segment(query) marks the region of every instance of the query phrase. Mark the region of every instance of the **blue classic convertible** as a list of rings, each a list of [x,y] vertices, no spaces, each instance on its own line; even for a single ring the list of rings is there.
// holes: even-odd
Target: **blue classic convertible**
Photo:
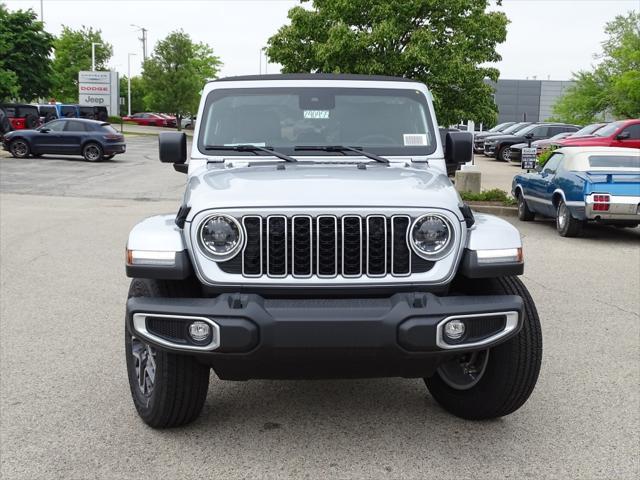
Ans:
[[[561,236],[569,237],[578,236],[585,222],[590,221],[623,227],[637,227],[640,223],[640,150],[624,148],[604,147],[565,147],[556,150],[543,167],[535,172],[516,175],[513,180],[512,193],[518,202],[518,218],[523,221],[533,220],[536,214],[543,216],[555,218],[557,230]]]

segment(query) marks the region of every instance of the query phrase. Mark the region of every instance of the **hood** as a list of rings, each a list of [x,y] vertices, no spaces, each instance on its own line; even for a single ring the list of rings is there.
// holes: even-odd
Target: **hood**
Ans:
[[[185,195],[185,203],[191,207],[193,213],[210,208],[247,207],[251,208],[272,207],[434,207],[456,211],[460,203],[459,196],[446,176],[435,168],[405,166],[405,164],[375,165],[368,164],[365,170],[353,164],[320,165],[310,164],[278,166],[272,163],[267,165],[235,167],[231,168],[211,167],[190,178]]]

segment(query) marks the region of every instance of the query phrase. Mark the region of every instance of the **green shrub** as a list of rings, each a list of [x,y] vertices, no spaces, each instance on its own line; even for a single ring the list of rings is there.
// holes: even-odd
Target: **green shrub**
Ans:
[[[546,150],[543,151],[537,158],[537,164],[539,167],[543,167],[549,159],[557,147],[556,146],[552,146]]]
[[[516,200],[510,196],[503,190],[495,188],[497,189],[492,189],[483,191],[479,193],[465,192],[460,192],[461,198],[465,201],[473,201],[500,202],[504,205],[516,205]]]

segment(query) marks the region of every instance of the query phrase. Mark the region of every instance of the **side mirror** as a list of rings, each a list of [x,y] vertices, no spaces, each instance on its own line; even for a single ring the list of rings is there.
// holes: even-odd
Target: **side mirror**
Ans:
[[[444,149],[445,161],[448,167],[457,168],[459,165],[464,164],[473,160],[473,135],[471,132],[455,131],[451,131],[446,134]]]
[[[186,134],[177,132],[163,132],[159,134],[159,153],[160,161],[164,163],[185,164],[187,157],[187,149]]]
[[[529,133],[527,134],[526,134],[524,138],[528,139],[529,140],[533,138],[534,138],[534,137],[533,133]]]
[[[51,130],[48,128],[42,128],[38,131],[40,131],[40,133],[49,133]]]
[[[535,167],[535,171],[539,173],[542,171],[543,166],[539,163],[537,163]]]
[[[630,132],[628,131],[624,131],[622,132],[616,136],[616,139],[619,140],[624,140],[630,138]]]

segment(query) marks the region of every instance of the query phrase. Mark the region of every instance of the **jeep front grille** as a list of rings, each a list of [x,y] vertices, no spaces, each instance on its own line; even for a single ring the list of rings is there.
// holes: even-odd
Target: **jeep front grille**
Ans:
[[[405,276],[430,270],[434,263],[423,259],[414,254],[407,244],[407,232],[413,219],[407,215],[384,216],[376,214],[367,216],[351,215],[336,216],[323,214],[314,216],[306,215],[271,215],[267,216],[247,215],[242,217],[242,224],[247,238],[243,251],[235,258],[219,264],[221,269],[227,273],[241,274],[247,277],[262,277],[281,278],[291,275],[297,278],[309,278],[315,275],[319,278],[332,278],[340,276],[344,278],[397,276]]]

